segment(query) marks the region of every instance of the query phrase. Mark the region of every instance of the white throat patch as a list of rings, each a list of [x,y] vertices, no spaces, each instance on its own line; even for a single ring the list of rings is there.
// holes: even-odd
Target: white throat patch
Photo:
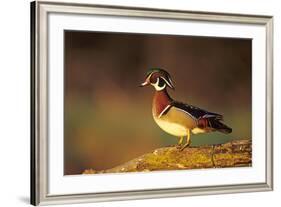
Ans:
[[[153,85],[154,87],[157,91],[159,91],[163,90],[166,86],[166,85],[165,83],[162,87],[158,86],[159,82],[159,78],[158,77],[156,83],[152,84],[154,83],[151,83],[152,87]]]

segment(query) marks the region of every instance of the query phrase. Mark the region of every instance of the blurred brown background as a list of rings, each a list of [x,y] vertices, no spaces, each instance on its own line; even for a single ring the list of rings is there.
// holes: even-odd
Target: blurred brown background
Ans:
[[[204,134],[192,136],[192,145],[198,145],[214,143],[222,143],[232,139],[251,138],[251,39],[213,38],[163,35],[107,33],[65,31],[65,110],[64,115],[65,121],[64,130],[65,134],[64,141],[64,168],[65,174],[79,174],[85,170],[91,168],[97,170],[107,169],[123,163],[152,150],[161,147],[177,143],[178,139],[164,132],[154,123],[151,112],[151,106],[154,90],[151,86],[146,88],[139,88],[138,85],[144,80],[147,69],[153,67],[159,67],[167,70],[171,75],[176,87],[176,91],[169,91],[173,98],[202,108],[210,111],[223,114],[225,123],[233,128],[233,132],[228,135],[217,133]]]

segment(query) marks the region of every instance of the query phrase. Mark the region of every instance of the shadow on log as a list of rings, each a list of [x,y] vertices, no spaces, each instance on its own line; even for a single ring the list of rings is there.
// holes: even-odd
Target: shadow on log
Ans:
[[[132,172],[140,172],[162,170],[180,170],[189,169],[212,168],[234,167],[238,167],[251,166],[252,162],[252,145],[251,140],[247,139],[243,140],[236,140],[222,144],[212,145],[193,147],[188,147],[182,151],[181,151],[175,147],[167,147],[156,149],[152,152],[143,155],[130,161],[113,168],[105,170],[100,171],[96,171],[92,169],[85,170],[82,174],[109,173]]]

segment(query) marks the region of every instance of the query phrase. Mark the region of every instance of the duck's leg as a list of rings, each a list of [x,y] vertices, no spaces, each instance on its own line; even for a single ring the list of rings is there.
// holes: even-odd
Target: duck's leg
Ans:
[[[179,139],[178,143],[176,147],[179,148],[181,148],[183,140],[184,137],[182,135]]]
[[[190,131],[188,128],[187,133],[186,142],[180,149],[180,151],[184,150],[185,148],[189,146],[191,142],[190,139]]]

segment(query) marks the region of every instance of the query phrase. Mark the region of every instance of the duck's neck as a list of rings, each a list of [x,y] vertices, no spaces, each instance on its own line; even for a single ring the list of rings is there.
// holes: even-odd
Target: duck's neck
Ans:
[[[152,107],[153,115],[155,116],[159,116],[159,114],[172,102],[172,98],[169,95],[165,87],[163,90],[159,91],[155,91],[155,93],[153,99]]]

